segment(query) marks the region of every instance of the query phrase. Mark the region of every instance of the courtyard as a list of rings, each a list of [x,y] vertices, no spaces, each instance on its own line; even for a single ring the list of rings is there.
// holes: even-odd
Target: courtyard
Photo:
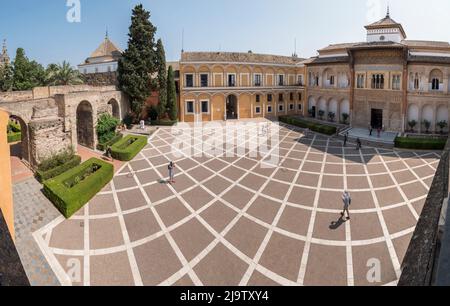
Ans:
[[[186,128],[196,141],[188,143],[181,132],[162,127],[151,136],[148,146],[132,161],[120,167],[111,183],[69,221],[60,216],[34,232],[33,236],[59,282],[64,285],[342,285],[395,285],[400,275],[400,267],[431,185],[439,160],[439,153],[402,151],[366,147],[359,151],[351,144],[345,148],[339,140],[311,133],[306,136],[301,129],[270,123],[269,134],[276,130],[279,140],[266,155],[252,154],[251,138],[226,148],[231,151],[245,150],[241,156],[172,156],[172,144],[177,141],[192,147],[196,153],[208,135],[195,134],[195,128]],[[341,195],[345,189],[352,195],[351,220],[341,219],[342,202]],[[172,185],[165,183],[169,159],[176,162],[176,183]],[[380,266],[380,280],[374,283],[367,276],[374,262]],[[278,158],[277,167],[263,167],[269,154]]]

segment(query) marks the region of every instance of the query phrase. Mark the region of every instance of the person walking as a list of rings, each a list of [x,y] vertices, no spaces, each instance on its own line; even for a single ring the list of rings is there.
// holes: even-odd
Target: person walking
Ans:
[[[174,171],[175,173],[175,167],[176,167],[175,163],[171,161],[168,166],[169,176],[169,184],[171,184],[175,183],[174,176],[175,176]]]
[[[356,140],[357,145],[356,150],[361,150],[362,146],[362,144],[360,138],[357,138],[357,142]]]
[[[347,220],[350,220],[350,215],[349,210],[351,203],[351,197],[348,191],[344,191],[344,192],[342,196],[343,206],[343,211],[341,214],[341,215],[344,219],[346,212],[347,214]]]
[[[348,140],[348,135],[349,135],[347,131],[344,135],[344,146],[345,148]]]

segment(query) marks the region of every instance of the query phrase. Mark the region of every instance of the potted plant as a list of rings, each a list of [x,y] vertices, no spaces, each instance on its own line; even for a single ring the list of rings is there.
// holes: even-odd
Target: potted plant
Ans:
[[[414,133],[414,129],[417,124],[418,123],[414,120],[412,120],[408,122],[408,126],[410,127],[412,133]]]
[[[323,120],[324,114],[325,116],[325,111],[321,110],[319,110],[318,115],[320,120]]]
[[[343,123],[346,124],[348,123],[349,115],[350,114],[344,113],[343,112],[342,117]]]
[[[443,120],[443,121],[438,122],[437,126],[440,128],[440,133],[443,134],[444,132],[444,130],[448,125],[447,121]]]
[[[427,135],[429,132],[429,130],[431,126],[431,122],[427,120],[423,120],[423,123],[425,127]]]
[[[329,117],[330,122],[334,122],[335,117],[335,113],[333,112],[329,112],[328,115],[328,119]]]

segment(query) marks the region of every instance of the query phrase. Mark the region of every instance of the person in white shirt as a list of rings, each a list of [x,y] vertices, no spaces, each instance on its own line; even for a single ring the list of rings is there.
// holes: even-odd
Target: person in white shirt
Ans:
[[[342,217],[345,217],[345,213],[347,213],[347,220],[350,220],[350,217],[349,208],[351,204],[351,197],[347,190],[343,192],[342,198],[344,206],[343,208],[343,212],[341,213]]]

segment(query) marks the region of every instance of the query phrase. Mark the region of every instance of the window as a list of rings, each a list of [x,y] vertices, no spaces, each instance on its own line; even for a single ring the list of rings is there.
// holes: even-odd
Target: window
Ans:
[[[298,106],[298,110],[301,111],[302,109],[302,104],[299,103]]]
[[[267,112],[270,113],[272,113],[272,106],[268,106],[267,108]]]
[[[186,101],[186,114],[194,114],[194,101]]]
[[[254,77],[254,86],[260,87],[262,84],[262,75],[260,74],[255,74]]]
[[[278,102],[283,102],[284,101],[284,97],[283,94],[280,93],[279,96],[278,100],[280,101]]]
[[[108,72],[111,72],[112,71],[112,67],[110,66],[108,66]]]
[[[260,96],[258,93],[256,96],[256,102],[259,103],[260,103]]]
[[[303,75],[298,75],[298,84],[299,86],[303,86],[304,82],[303,84]]]
[[[432,90],[439,90],[440,88],[440,80],[437,78],[433,78],[432,81]]]
[[[202,113],[207,114],[209,113],[209,101],[201,101],[201,109]]]
[[[99,71],[99,69],[97,68],[95,68],[95,73],[98,73]]]
[[[401,76],[399,75],[393,75],[392,80],[392,90],[400,90],[401,84]]]
[[[361,89],[365,88],[365,78],[364,74],[358,74],[357,77],[357,88]]]
[[[298,100],[301,101],[302,101],[302,93],[299,93],[298,96]]]
[[[372,75],[372,89],[384,89],[384,75],[382,74],[376,74]]]
[[[279,104],[278,106],[278,110],[279,112],[283,112],[284,110],[284,105],[283,104]]]
[[[329,82],[330,86],[334,86],[335,82],[335,78],[332,74],[329,79]]]
[[[200,77],[200,81],[201,87],[208,87],[208,74],[201,74]]]
[[[258,114],[262,113],[261,112],[261,107],[257,106],[255,109],[255,113]]]
[[[228,87],[235,87],[236,85],[236,75],[234,74],[229,74],[228,77]]]
[[[284,86],[284,75],[278,75],[278,86]]]
[[[314,82],[314,86],[317,86],[315,87],[319,86],[319,77],[317,77],[319,76],[315,77]]]
[[[419,90],[419,76],[416,72],[414,79],[414,90]]]
[[[190,87],[190,88],[194,87],[194,78],[193,74],[186,74],[185,78],[186,83],[186,87]]]
[[[273,101],[273,97],[272,94],[268,94],[267,96],[267,100],[268,102],[272,102]]]
[[[295,104],[290,104],[289,107],[290,112],[291,111],[295,110],[294,105]]]
[[[291,92],[290,95],[290,101],[293,101],[294,99],[294,93]]]

